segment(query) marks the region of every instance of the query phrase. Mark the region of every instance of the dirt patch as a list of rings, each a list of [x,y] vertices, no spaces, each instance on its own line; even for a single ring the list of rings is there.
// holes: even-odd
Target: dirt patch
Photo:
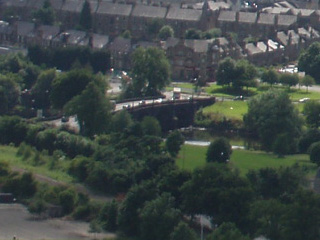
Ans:
[[[76,240],[80,239],[84,240],[96,238],[99,239],[103,239],[107,238],[110,239],[115,237],[115,235],[110,233],[89,233],[89,223],[70,221],[60,219],[56,219],[36,220],[33,215],[31,215],[23,205],[19,204],[0,204],[0,239],[13,239],[14,235],[15,237],[20,240],[53,239],[72,239]]]

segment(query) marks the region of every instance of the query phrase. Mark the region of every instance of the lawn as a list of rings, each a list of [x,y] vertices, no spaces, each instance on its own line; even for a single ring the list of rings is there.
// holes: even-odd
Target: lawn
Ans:
[[[308,176],[314,177],[317,169],[316,165],[311,163],[309,160],[308,155],[305,154],[289,155],[283,158],[279,158],[275,155],[263,152],[258,151],[240,150],[233,150],[230,163],[233,167],[239,169],[241,175],[245,175],[250,169],[255,170],[267,167],[278,168],[281,166],[291,166],[296,163],[305,166],[309,171]],[[198,167],[202,166],[207,162],[205,161],[206,155],[207,147],[188,145],[184,145],[182,148],[176,161],[177,166],[183,169],[191,171]]]
[[[0,145],[0,162],[7,162],[11,168],[19,168],[24,169],[28,171],[46,176],[62,182],[71,183],[73,180],[73,178],[62,170],[60,169],[62,168],[66,168],[67,163],[69,162],[64,161],[64,164],[63,162],[59,162],[59,168],[55,168],[51,170],[49,169],[48,164],[49,163],[37,166],[32,166],[28,160],[22,160],[22,157],[18,157],[16,154],[17,150],[17,148],[9,146],[6,146]],[[43,156],[44,160],[48,163],[50,161],[48,156]]]
[[[248,105],[246,101],[217,101],[216,103],[203,109],[203,113],[212,113],[219,114],[228,118],[230,118],[242,120],[244,114],[247,113],[248,109]]]

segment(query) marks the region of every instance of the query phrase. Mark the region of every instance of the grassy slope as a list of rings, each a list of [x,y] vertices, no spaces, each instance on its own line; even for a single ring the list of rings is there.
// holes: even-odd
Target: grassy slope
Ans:
[[[9,146],[1,146],[0,144],[0,162],[7,162],[11,168],[18,168],[27,170],[31,172],[47,176],[56,180],[68,183],[70,183],[73,181],[72,177],[63,171],[58,169],[65,167],[68,163],[66,162],[61,162],[59,163],[60,167],[52,170],[49,170],[47,164],[42,165],[38,166],[33,166],[30,164],[30,160],[27,160],[23,161],[21,157],[16,156],[17,148]]]
[[[281,166],[290,166],[296,163],[306,166],[310,170],[309,175],[314,176],[317,168],[315,164],[310,163],[308,155],[304,154],[294,155],[289,155],[283,158],[279,158],[275,155],[263,152],[256,151],[242,150],[233,150],[231,158],[231,162],[232,166],[239,169],[241,174],[246,174],[250,169],[255,170],[262,168],[269,167],[273,167],[277,168]],[[188,170],[194,170],[195,168],[203,166],[206,162],[205,159],[207,147],[194,146],[190,145],[184,145],[182,148],[176,161],[176,163],[180,168]]]

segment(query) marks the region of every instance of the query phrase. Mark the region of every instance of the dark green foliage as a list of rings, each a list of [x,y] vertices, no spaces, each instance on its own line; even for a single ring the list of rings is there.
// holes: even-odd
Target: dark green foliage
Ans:
[[[103,227],[105,230],[113,232],[117,230],[117,225],[118,207],[118,203],[113,200],[112,202],[106,203],[104,205],[101,210],[99,214],[99,219],[102,223]]]
[[[153,200],[146,202],[144,206],[140,211],[139,215],[140,221],[140,239],[145,240],[153,239],[158,240],[168,239],[175,226],[178,224],[181,218],[181,214],[179,210],[174,208],[174,199],[168,194],[162,194],[161,196]]]
[[[156,34],[158,34],[160,30],[164,27],[164,23],[163,19],[157,18],[153,18],[150,23],[149,22],[147,28],[148,34],[152,37],[156,36]]]
[[[127,192],[125,200],[121,204],[119,210],[119,219],[118,217],[119,228],[122,232],[129,236],[137,236],[139,232],[140,227],[139,212],[138,214],[139,209],[142,209],[146,201],[149,201],[156,198],[157,194],[157,190],[153,182],[147,181],[149,182],[144,182],[134,186]]]
[[[319,167],[320,165],[320,142],[316,142],[312,144],[311,145],[308,150],[308,151],[310,155],[310,161],[317,164]]]
[[[74,190],[71,189],[67,189],[59,193],[59,202],[63,210],[63,212],[64,214],[68,214],[72,212],[75,207],[76,203],[76,194]]]
[[[287,134],[279,134],[281,135],[277,135],[277,136],[274,143],[273,144],[273,152],[279,156],[277,157],[282,157],[286,154],[290,153],[290,144],[291,140]]]
[[[289,150],[290,153],[295,152],[296,150],[297,139],[300,138],[302,122],[297,111],[290,100],[287,93],[273,90],[261,94],[256,97],[250,99],[248,103],[248,113],[244,117],[245,128],[253,134],[258,136],[263,148],[268,151],[271,151],[275,141],[279,135],[284,134],[290,139]]]
[[[133,121],[130,114],[127,111],[123,110],[116,113],[112,116],[110,130],[112,132],[123,132],[127,130],[133,123]]]
[[[166,146],[167,150],[172,157],[176,157],[178,154],[181,148],[181,146],[184,142],[184,138],[180,132],[176,130],[172,132],[168,135],[168,136],[166,140]]]
[[[83,4],[83,6],[80,15],[80,19],[79,24],[81,28],[82,29],[86,31],[90,30],[92,27],[92,20],[91,9],[89,1],[86,0]]]
[[[261,77],[261,81],[269,84],[272,86],[274,84],[278,83],[279,81],[279,74],[275,71],[277,70],[275,70],[271,68],[272,69],[268,69],[264,71]]]
[[[210,143],[206,155],[206,161],[209,162],[213,162],[226,163],[230,158],[232,152],[232,148],[230,144],[226,138],[219,138]]]
[[[3,192],[9,192],[11,193],[19,200],[30,198],[36,193],[37,189],[36,183],[31,173],[25,172],[27,173],[24,173],[20,176],[13,176],[12,178],[8,178],[3,184],[2,189]]]
[[[4,75],[0,74],[0,98],[4,101],[0,103],[0,114],[5,114],[13,110],[13,109],[19,102],[20,88],[18,82],[19,77],[17,77],[11,74],[8,74]]]
[[[28,125],[26,124],[24,120],[17,116],[2,116],[4,117],[0,117],[0,143],[3,144],[8,144],[12,143],[16,145],[17,146],[25,139],[28,129]]]
[[[279,81],[281,84],[286,85],[290,88],[291,87],[297,85],[299,82],[299,78],[297,74],[286,73],[282,73],[281,75],[280,73]]]
[[[28,211],[31,213],[38,214],[40,215],[42,213],[47,209],[46,206],[45,202],[41,199],[37,199],[33,201],[29,204],[28,209]]]
[[[306,102],[303,109],[303,114],[304,114],[306,119],[306,123],[311,127],[314,128],[318,128],[320,125],[320,103],[316,101],[312,100],[307,102]]]
[[[92,81],[94,77],[91,73],[85,70],[72,70],[72,71],[65,73],[60,74],[57,78],[55,78],[52,84],[52,91],[50,95],[50,98],[54,107],[60,109],[62,109],[64,105],[74,97],[78,95],[85,89],[88,84],[88,83]]]
[[[164,52],[159,48],[151,47],[144,49],[140,47],[136,49],[133,53],[132,58],[132,88],[134,97],[147,96],[159,96],[160,92],[170,81],[170,68],[168,60],[166,57]]]
[[[49,154],[51,155],[55,149],[55,142],[57,138],[58,130],[54,129],[48,129],[38,133],[36,136],[36,148],[41,151],[42,150],[48,150]]]
[[[199,214],[203,214],[214,217],[214,224],[220,224],[226,221],[235,222],[238,226],[242,226],[245,224],[243,216],[245,215],[249,207],[249,204],[253,196],[253,192],[246,179],[240,177],[238,173],[231,171],[226,164],[210,163],[201,168],[194,171],[190,180],[184,183],[181,190],[182,192],[182,197],[183,201],[182,208],[184,212],[192,215]]]
[[[308,47],[307,50],[301,53],[299,58],[298,65],[299,71],[303,71],[308,75],[309,75],[314,78],[317,83],[319,83],[320,77],[319,79],[320,73],[320,67],[319,69],[320,64],[320,60],[319,56],[320,52],[320,44],[319,42],[315,42]]]
[[[194,240],[198,239],[196,234],[194,230],[189,227],[186,223],[181,221],[174,229],[170,236],[170,240]]]
[[[234,223],[226,222],[222,224],[214,231],[214,232],[209,235],[208,236],[206,239],[211,240],[230,240],[234,239],[241,240],[249,240],[251,239],[247,236],[243,235],[239,229],[238,229]]]
[[[145,116],[147,117],[144,117],[141,123],[142,130],[145,135],[157,136],[161,136],[161,127],[159,122],[156,118],[149,116]]]
[[[92,136],[96,134],[102,134],[108,131],[108,125],[111,118],[111,106],[109,100],[106,98],[104,89],[95,82],[91,82],[85,89],[81,94],[75,97],[65,106],[65,110],[67,114],[72,115],[77,115],[78,121],[80,128],[81,134],[88,136]]]
[[[49,0],[45,0],[42,8],[39,9],[34,12],[33,15],[34,19],[40,23],[46,25],[53,25],[55,20],[55,13],[53,9]]]
[[[201,39],[201,30],[198,30],[194,28],[190,28],[192,29],[187,29],[185,33],[185,39]]]
[[[74,158],[71,163],[68,170],[69,174],[75,177],[80,181],[85,181],[85,180],[88,176],[90,160],[89,158],[79,156],[79,157]]]
[[[159,39],[164,41],[168,39],[169,37],[173,37],[174,35],[174,31],[171,26],[167,25],[163,26],[159,31],[158,36]]]
[[[319,142],[320,140],[320,131],[317,129],[310,129],[302,135],[299,141],[299,151],[302,153],[306,153],[308,149],[312,143]]]

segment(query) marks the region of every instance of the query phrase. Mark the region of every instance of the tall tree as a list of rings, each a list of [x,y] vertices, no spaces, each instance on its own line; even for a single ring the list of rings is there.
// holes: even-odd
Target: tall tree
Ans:
[[[132,83],[133,91],[135,96],[154,96],[159,95],[160,91],[170,82],[170,69],[168,60],[162,50],[154,47],[150,47],[146,49],[140,47],[134,51],[132,58]]]
[[[206,161],[209,162],[218,162],[223,163],[227,162],[228,159],[229,161],[232,152],[232,148],[230,144],[226,138],[219,138],[210,143],[206,155]]]
[[[282,91],[270,90],[251,99],[248,103],[248,111],[244,118],[244,122],[246,129],[259,138],[263,148],[268,151],[272,151],[273,144],[279,134],[286,134],[291,139],[289,148],[291,153],[292,152],[296,151],[296,147],[297,140],[300,136],[301,133],[302,121],[297,111],[290,100],[288,94]]]
[[[109,122],[111,117],[111,107],[110,103],[106,97],[103,87],[102,90],[95,81],[89,83],[85,90],[79,95],[75,97],[69,102],[66,104],[65,109],[66,113],[70,115],[76,114],[82,135],[83,134],[87,136],[92,136],[95,134],[99,134],[103,133],[107,131]]]
[[[312,100],[307,102],[306,102],[303,108],[303,113],[306,119],[306,123],[311,127],[314,128],[318,128],[320,125],[320,103],[316,101]]]
[[[90,3],[86,0],[85,1],[83,4],[82,11],[81,9],[79,24],[82,29],[87,31],[91,29],[92,27],[92,21],[91,8]]]
[[[320,83],[320,57],[320,44],[319,42],[315,42],[309,46],[306,51],[302,52],[299,58],[298,65],[298,67],[300,71],[304,71],[307,75],[309,75],[313,77],[317,83]]]
[[[237,76],[236,68],[236,64],[234,60],[228,57],[221,61],[219,63],[217,71],[217,76],[216,74],[217,80],[217,84],[220,85],[230,85]]]
[[[264,71],[261,77],[262,82],[264,82],[270,84],[272,86],[274,84],[278,83],[279,79],[279,76],[277,72],[273,69],[268,69]]]
[[[306,92],[308,92],[308,88],[315,84],[315,82],[314,78],[309,75],[305,75],[302,79],[301,77],[301,85],[306,87]]]
[[[41,23],[47,25],[53,25],[55,20],[55,13],[53,9],[49,0],[45,0],[43,4],[43,7],[33,13],[34,18]]]

